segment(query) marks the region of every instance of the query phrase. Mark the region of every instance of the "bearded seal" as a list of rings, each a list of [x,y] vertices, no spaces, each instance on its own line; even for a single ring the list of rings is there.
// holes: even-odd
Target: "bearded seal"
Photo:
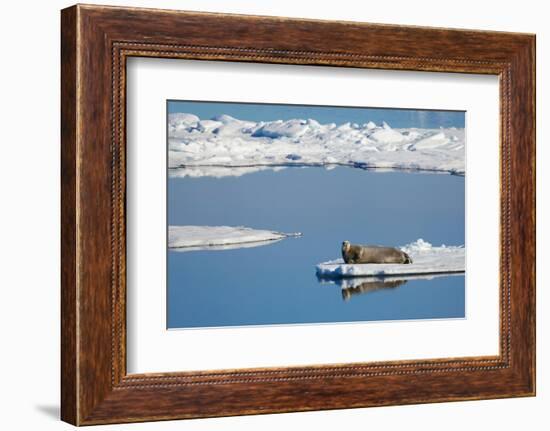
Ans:
[[[343,259],[346,264],[387,264],[391,263],[402,264],[409,264],[413,263],[409,255],[401,250],[393,247],[376,246],[368,245],[353,245],[348,241],[344,241],[342,244],[342,255]]]

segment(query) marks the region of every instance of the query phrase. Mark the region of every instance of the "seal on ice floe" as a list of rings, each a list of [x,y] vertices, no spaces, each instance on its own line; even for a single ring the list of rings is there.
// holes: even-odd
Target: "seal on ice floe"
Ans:
[[[398,264],[409,264],[413,263],[409,255],[401,250],[393,247],[376,246],[366,245],[353,245],[348,241],[344,241],[342,244],[342,255],[343,259],[346,264],[387,264],[391,263]]]

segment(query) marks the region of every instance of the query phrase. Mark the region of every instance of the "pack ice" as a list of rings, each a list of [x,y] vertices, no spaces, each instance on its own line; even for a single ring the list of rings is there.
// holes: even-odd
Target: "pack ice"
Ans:
[[[209,119],[201,119],[195,115],[186,113],[169,114],[168,127],[169,159],[170,176],[234,176],[265,169],[289,166],[320,166],[339,165],[370,169],[402,169],[438,172],[465,175],[465,133],[463,128],[424,129],[420,128],[393,128],[386,123],[376,124],[371,121],[365,123],[321,124],[313,119],[298,119],[255,122],[237,119],[228,115],[222,115]]]

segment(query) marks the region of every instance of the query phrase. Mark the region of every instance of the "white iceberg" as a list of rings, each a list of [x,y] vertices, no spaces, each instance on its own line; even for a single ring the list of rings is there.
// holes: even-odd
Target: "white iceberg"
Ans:
[[[173,250],[182,251],[211,250],[222,250],[238,248],[254,247],[291,237],[301,236],[301,233],[284,233],[267,230],[261,230],[240,226],[236,227],[230,226],[200,226],[187,225],[183,226],[169,226],[168,233],[168,247]]]
[[[434,247],[429,243],[419,238],[418,240],[400,248],[407,253],[413,260],[413,264],[345,264],[342,258],[321,263],[316,266],[317,275],[320,277],[337,278],[352,277],[385,277],[389,276],[418,275],[450,273],[461,273],[465,272],[465,250],[464,246],[444,246]]]
[[[369,169],[401,169],[438,172],[465,175],[465,130],[461,128],[420,129],[416,128],[392,128],[386,123],[378,125],[371,121],[361,125],[348,123],[337,126],[333,124],[322,124],[312,119],[294,119],[263,122],[245,121],[226,115],[221,115],[209,120],[185,113],[173,113],[168,116],[168,153],[169,172],[171,177],[206,176],[213,171],[215,176],[236,175],[284,166],[321,166],[338,165]]]

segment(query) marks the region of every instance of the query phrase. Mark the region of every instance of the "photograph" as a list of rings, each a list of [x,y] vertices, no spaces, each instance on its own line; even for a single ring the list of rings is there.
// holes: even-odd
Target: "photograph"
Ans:
[[[434,319],[466,319],[465,252],[466,111],[391,107],[321,106],[302,104],[247,103],[231,101],[167,100],[166,142],[167,148],[167,329],[217,328],[271,325],[323,324]]]
[[[21,265],[7,265],[18,281],[37,287],[34,291],[4,282],[19,298],[6,300],[5,326],[23,352],[4,367],[18,384],[10,388],[13,424],[23,418],[38,430],[49,416],[51,427],[119,424],[154,429],[204,426],[243,429],[318,429],[379,427],[469,428],[489,419],[504,431],[524,427],[525,418],[539,420],[549,401],[536,390],[549,380],[537,375],[538,329],[547,327],[537,313],[537,249],[540,245],[536,214],[545,206],[535,198],[538,180],[536,136],[536,113],[545,118],[536,95],[548,25],[535,2],[494,15],[491,7],[477,1],[449,11],[433,0],[428,8],[402,1],[380,7],[334,4],[331,11],[296,2],[220,7],[203,0],[177,11],[172,4],[65,4],[55,10],[43,5],[5,23],[26,29],[29,19],[35,32],[11,30],[12,45],[23,53],[5,68],[13,115],[7,150],[34,148],[7,164],[7,191],[17,197],[4,213],[15,220],[4,224],[17,245],[8,247],[11,255],[21,255]],[[26,75],[34,50],[46,60],[35,80]],[[37,351],[41,353],[30,390],[17,376],[28,373]],[[19,80],[46,109],[29,110],[29,96],[15,84]],[[55,245],[57,254],[28,244]],[[24,139],[29,131],[39,130],[38,138]],[[48,270],[57,293],[47,288]],[[22,49],[21,44],[32,40],[34,48]],[[19,192],[11,184],[28,184]]]

